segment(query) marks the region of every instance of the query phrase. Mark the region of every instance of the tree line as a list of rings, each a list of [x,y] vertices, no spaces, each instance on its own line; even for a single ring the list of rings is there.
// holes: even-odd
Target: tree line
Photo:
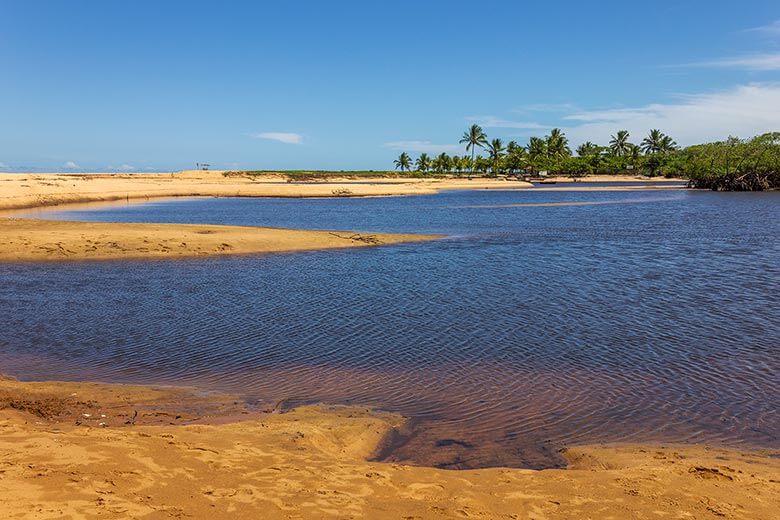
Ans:
[[[544,137],[531,137],[525,147],[512,140],[506,144],[499,138],[490,139],[479,125],[474,124],[465,132],[460,140],[467,152],[461,156],[442,153],[434,157],[422,152],[415,160],[405,151],[394,161],[395,169],[420,175],[433,174],[478,174],[488,176],[508,175],[533,177],[542,173],[580,177],[592,174],[639,174],[652,177],[659,176],[688,178],[693,187],[729,190],[759,190],[780,188],[780,132],[768,133],[746,140],[731,137],[725,141],[680,148],[672,137],[655,128],[637,144],[631,143],[628,130],[621,130],[612,135],[608,145],[602,146],[588,141],[578,146],[573,154],[564,131],[556,128]]]

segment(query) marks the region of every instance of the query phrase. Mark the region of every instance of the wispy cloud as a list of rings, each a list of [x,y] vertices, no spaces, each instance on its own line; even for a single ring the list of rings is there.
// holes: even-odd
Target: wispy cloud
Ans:
[[[64,163],[63,168],[70,169],[78,169],[79,167],[79,165],[72,161],[68,161]]]
[[[759,51],[740,55],[728,56],[679,65],[674,67],[705,67],[739,69],[751,71],[773,71],[780,70],[780,52],[776,52],[774,49],[770,51]],[[780,42],[780,19],[772,22],[766,25],[747,29],[740,32],[755,34],[762,36],[771,42]]]
[[[303,141],[303,135],[297,133],[285,132],[264,132],[251,134],[252,138],[271,140],[289,144],[301,144]]]
[[[486,128],[500,128],[523,129],[545,129],[550,127],[534,122],[520,121],[513,121],[493,116],[468,116],[466,120]]]
[[[765,53],[763,54],[757,54],[723,58],[707,61],[698,62],[689,64],[689,66],[702,67],[732,68],[756,71],[769,71],[780,70],[780,53]]]
[[[456,152],[462,149],[462,146],[457,144],[436,144],[429,141],[419,140],[404,140],[383,143],[383,146],[394,150],[419,153],[423,152],[428,153],[438,153],[445,152],[449,153]]]
[[[547,113],[558,112],[570,112],[578,110],[577,106],[571,103],[541,103],[537,104],[533,104],[523,105],[511,111],[517,113],[536,112],[543,112]]]
[[[768,36],[776,36],[780,37],[780,18],[766,25],[756,27],[748,29],[744,32],[749,32],[761,34]]]
[[[573,123],[563,128],[574,144],[586,141],[605,142],[619,129],[628,129],[635,141],[643,136],[652,128],[658,128],[671,135],[683,146],[711,140],[720,140],[732,135],[746,137],[777,130],[780,119],[780,84],[750,84],[719,92],[680,96],[678,103],[654,104],[631,108],[578,112],[562,118]]]

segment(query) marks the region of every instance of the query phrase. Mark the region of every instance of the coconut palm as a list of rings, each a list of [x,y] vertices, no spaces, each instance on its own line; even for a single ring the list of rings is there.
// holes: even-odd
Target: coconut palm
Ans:
[[[595,156],[601,153],[602,148],[594,143],[587,141],[579,146],[576,150],[577,156],[582,157]]]
[[[664,135],[661,141],[661,153],[668,153],[677,150],[677,144],[669,135]]]
[[[671,137],[666,135],[658,129],[652,129],[646,138],[641,142],[641,150],[647,155],[658,153],[665,153],[673,151],[677,149],[677,144]]]
[[[501,162],[504,155],[504,148],[502,140],[499,138],[494,138],[488,145],[488,150],[491,163],[491,167],[494,174],[500,169]]]
[[[508,156],[516,153],[520,150],[522,150],[522,148],[516,141],[512,140],[507,143],[506,151]]]
[[[406,152],[402,152],[399,156],[394,162],[395,168],[399,169],[403,172],[404,170],[409,171],[411,170],[412,162],[411,157]]]
[[[527,149],[528,154],[530,159],[535,160],[539,159],[547,155],[547,144],[545,140],[541,138],[537,137],[531,137],[528,144]]]
[[[445,153],[443,152],[435,158],[433,162],[435,170],[439,173],[443,173],[448,172],[451,168],[451,158]]]
[[[609,148],[612,155],[619,157],[626,156],[628,153],[630,144],[628,140],[630,133],[626,130],[620,130],[614,135],[612,135],[609,144]]]
[[[463,169],[463,162],[462,157],[455,155],[451,157],[451,164],[452,170],[453,170],[458,173],[460,173]]]
[[[430,167],[431,161],[429,156],[425,153],[421,153],[416,162],[416,167],[418,171],[423,172],[427,172]]]
[[[515,141],[511,141],[507,144],[506,153],[507,151],[506,160],[506,168],[513,173],[517,173],[525,167],[527,163],[526,150]]]
[[[559,128],[554,128],[546,138],[547,149],[547,153],[550,158],[555,160],[559,160],[571,155],[571,151],[568,145],[568,140],[563,132]]]
[[[465,148],[468,153],[470,149],[471,153],[472,166],[474,164],[474,160],[476,149],[477,147],[484,148],[488,143],[486,135],[480,126],[474,123],[463,135],[459,143],[462,144],[466,144]]]
[[[472,171],[474,163],[474,162],[471,157],[465,155],[461,157],[461,170],[464,171]]]

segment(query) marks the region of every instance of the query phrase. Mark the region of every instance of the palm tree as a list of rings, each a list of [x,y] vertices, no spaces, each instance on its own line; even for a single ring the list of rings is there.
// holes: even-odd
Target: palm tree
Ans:
[[[572,154],[568,146],[568,140],[563,132],[558,128],[554,128],[546,138],[547,150],[548,156],[552,159],[562,159]]]
[[[434,161],[434,167],[439,173],[443,173],[448,172],[451,168],[451,159],[446,153],[442,152]]]
[[[491,161],[492,169],[494,175],[500,168],[501,161],[504,155],[504,147],[501,138],[495,138],[489,143],[488,148],[489,156]]]
[[[677,144],[669,135],[664,135],[661,141],[661,150],[660,148],[661,153],[668,153],[677,150]]]
[[[587,141],[579,146],[576,150],[578,156],[581,157],[596,156],[601,154],[602,147],[591,142]]]
[[[404,170],[411,171],[412,162],[411,158],[406,152],[402,152],[399,156],[394,162],[395,168],[401,170],[402,173]]]
[[[416,161],[416,167],[418,171],[422,172],[426,172],[430,167],[430,157],[425,153],[421,153],[421,154]]]
[[[677,149],[677,144],[671,137],[666,135],[658,129],[652,129],[647,137],[642,141],[641,146],[642,151],[647,155],[658,153],[665,153],[673,151]]]
[[[462,144],[466,144],[465,148],[467,152],[471,149],[472,171],[473,173],[473,168],[475,152],[477,147],[484,148],[487,144],[487,136],[479,125],[473,124],[463,135],[459,143]]]
[[[627,155],[629,151],[629,145],[632,144],[628,142],[629,134],[628,130],[621,130],[617,132],[617,134],[612,136],[610,141],[609,146],[611,152],[614,156],[621,157]]]
[[[470,157],[466,155],[465,155],[461,157],[461,170],[465,170],[472,171],[474,163],[473,159]]]
[[[463,167],[463,162],[461,157],[456,155],[455,155],[451,157],[451,164],[452,168],[455,172],[459,173],[462,171]]]
[[[506,149],[506,162],[505,160],[506,167],[509,171],[515,174],[524,168],[527,164],[526,155],[526,150],[513,140],[508,143]]]
[[[528,155],[532,160],[536,160],[546,156],[547,154],[547,144],[545,140],[541,138],[537,137],[531,137],[528,144],[527,149]]]

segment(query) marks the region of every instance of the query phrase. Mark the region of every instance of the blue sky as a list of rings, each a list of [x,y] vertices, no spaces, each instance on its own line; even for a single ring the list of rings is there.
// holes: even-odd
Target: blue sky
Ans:
[[[199,161],[221,168],[323,168],[327,169],[388,168],[400,150],[459,153],[458,139],[469,123],[480,122],[490,136],[525,143],[530,135],[544,135],[553,125],[563,127],[574,144],[587,140],[604,143],[619,128],[629,128],[634,140],[656,125],[684,144],[734,135],[744,137],[780,127],[780,2],[772,1],[546,2],[323,1],[297,2],[150,2],[0,0],[0,170],[161,170],[189,168]]]

